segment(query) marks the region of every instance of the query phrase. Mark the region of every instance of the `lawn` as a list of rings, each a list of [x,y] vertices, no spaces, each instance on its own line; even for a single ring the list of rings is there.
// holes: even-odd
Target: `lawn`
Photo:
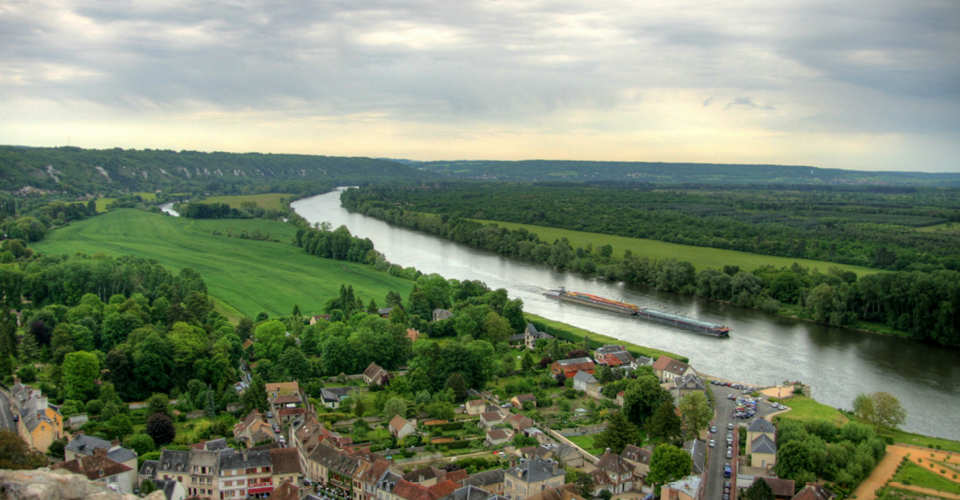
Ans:
[[[610,244],[614,250],[614,256],[619,258],[623,256],[624,250],[629,249],[633,254],[645,256],[656,259],[675,259],[692,263],[698,271],[708,268],[719,269],[726,265],[738,266],[743,270],[753,270],[761,266],[772,265],[778,268],[791,265],[795,262],[804,267],[817,268],[822,272],[833,266],[852,271],[860,275],[876,273],[876,269],[821,261],[762,255],[736,251],[678,244],[646,239],[632,238],[516,223],[484,220],[476,220],[485,224],[495,223],[500,227],[514,230],[523,227],[539,236],[541,240],[551,243],[561,238],[567,238],[573,248],[582,247],[592,244],[595,252],[601,245]]]
[[[621,345],[630,350],[637,351],[648,357],[657,357],[665,355],[675,359],[682,358],[678,354],[633,344],[611,337],[556,321],[550,320],[546,318],[525,312],[524,315],[528,320],[535,320],[543,323],[549,326],[567,330],[577,335],[578,337],[587,336],[593,341],[598,341],[607,344]]]
[[[571,436],[567,436],[567,439],[579,446],[590,453],[598,456],[602,454],[604,450],[594,446],[593,440],[594,434],[589,435]]]
[[[358,264],[310,256],[301,249],[289,244],[296,231],[294,226],[274,221],[250,219],[218,219],[202,220],[178,218],[130,209],[121,209],[51,231],[42,241],[30,245],[35,251],[52,254],[95,253],[101,252],[111,256],[132,255],[156,260],[174,272],[188,266],[199,272],[207,283],[209,292],[230,307],[220,306],[228,317],[240,313],[253,318],[261,309],[273,315],[289,315],[296,303],[304,315],[320,313],[326,299],[338,296],[341,284],[353,285],[356,294],[366,303],[372,298],[382,303],[388,291],[395,290],[406,298],[414,284]],[[282,243],[274,243],[211,235],[215,229],[225,234],[228,226],[237,231],[244,229],[269,233]]]
[[[891,436],[896,443],[900,443],[932,448],[939,446],[940,450],[960,453],[960,442],[941,438],[922,435],[899,430],[881,429],[880,434],[884,436]]]
[[[106,212],[106,206],[110,203],[116,200],[116,198],[98,198],[96,201],[96,208],[98,212]],[[147,201],[151,201],[156,199],[156,193],[150,192],[137,192],[139,193],[132,193],[138,195],[143,199]]]
[[[203,203],[227,203],[231,208],[240,209],[243,202],[255,202],[257,206],[266,209],[280,210],[282,208],[281,199],[285,198],[288,199],[295,195],[284,193],[266,193],[263,194],[232,196],[209,197],[201,201]]]
[[[960,232],[960,224],[952,222],[948,222],[946,223],[940,224],[918,228],[917,227],[917,231],[924,232],[932,232],[955,233]]]
[[[925,459],[922,464],[917,464],[912,461],[906,462],[893,478],[893,482],[899,482],[904,484],[929,488],[944,492],[949,492],[955,494],[960,494],[960,484],[959,484],[930,471],[928,462]],[[933,464],[936,470],[943,469],[939,465]]]
[[[850,419],[838,409],[820,403],[811,398],[798,394],[780,401],[784,404],[792,409],[776,418],[786,418],[804,421],[817,419],[830,421],[835,423],[840,427]],[[776,397],[769,400],[774,401]]]

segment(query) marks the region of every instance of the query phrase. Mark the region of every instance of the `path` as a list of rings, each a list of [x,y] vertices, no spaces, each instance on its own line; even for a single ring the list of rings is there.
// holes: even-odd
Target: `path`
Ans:
[[[960,500],[960,495],[947,492],[943,492],[930,488],[926,488],[912,485],[908,486],[897,482],[891,482],[890,486],[900,489],[912,491],[928,495],[950,499]]]
[[[896,473],[897,467],[909,453],[909,460],[914,463],[923,467],[928,471],[955,482],[958,482],[952,478],[953,471],[938,465],[931,469],[927,460],[931,459],[942,462],[949,460],[950,465],[955,465],[959,454],[915,446],[901,445],[888,445],[886,454],[867,479],[859,485],[854,493],[858,500],[876,500],[875,491],[885,485]],[[936,490],[914,486],[901,485],[896,487],[924,493],[928,493]],[[938,493],[938,496],[960,500],[960,496],[949,493]],[[941,473],[940,469],[946,469],[947,473]],[[918,460],[923,458],[924,462],[919,464]],[[901,483],[890,483],[899,485]]]

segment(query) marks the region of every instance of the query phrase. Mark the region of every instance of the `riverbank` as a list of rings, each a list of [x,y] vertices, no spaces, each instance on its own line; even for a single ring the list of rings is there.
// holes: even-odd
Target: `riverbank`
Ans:
[[[597,342],[608,345],[612,344],[624,346],[628,351],[637,352],[644,356],[654,358],[664,355],[682,361],[687,362],[688,358],[675,353],[649,347],[641,346],[613,337],[601,334],[581,328],[533,314],[525,312],[524,315],[529,321],[531,320],[545,324],[550,327],[558,328],[569,331],[581,339],[585,336],[589,338],[592,342]]]

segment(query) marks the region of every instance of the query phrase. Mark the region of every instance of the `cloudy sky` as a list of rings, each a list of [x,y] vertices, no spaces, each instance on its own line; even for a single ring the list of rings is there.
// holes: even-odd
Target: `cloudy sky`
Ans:
[[[0,0],[0,144],[45,145],[307,153],[420,159],[572,159],[772,163],[878,170],[960,171],[960,4],[956,0],[792,1],[629,1],[605,0],[511,1],[327,0],[315,2],[138,0],[125,3],[72,0]]]

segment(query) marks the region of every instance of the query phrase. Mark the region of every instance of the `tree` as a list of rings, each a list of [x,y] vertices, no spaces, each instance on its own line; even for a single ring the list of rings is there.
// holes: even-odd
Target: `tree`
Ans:
[[[641,441],[639,433],[636,427],[628,421],[624,415],[620,412],[615,412],[609,417],[607,427],[599,436],[594,439],[594,443],[595,447],[608,449],[615,454],[620,454],[627,444],[639,445]]]
[[[100,374],[100,367],[99,360],[95,354],[83,351],[66,354],[62,367],[62,381],[67,398],[85,401],[95,395],[96,387],[96,381]]]
[[[661,405],[654,413],[652,417],[648,420],[646,428],[648,436],[653,440],[670,443],[682,436],[681,424],[681,419],[677,414],[673,402],[669,401],[665,401]]]
[[[395,415],[399,415],[402,417],[406,418],[407,405],[405,400],[399,397],[395,397],[387,401],[384,406],[383,413],[383,422],[389,422]]]
[[[572,483],[577,485],[577,493],[584,498],[591,498],[593,495],[593,490],[594,482],[593,475],[579,469],[573,469],[567,468],[566,483],[568,484]]]
[[[158,488],[154,482],[149,479],[145,479],[142,484],[140,488],[140,495],[144,496],[144,497],[158,490]]]
[[[858,395],[854,402],[855,413],[861,418],[871,424],[878,430],[883,427],[895,429],[905,422],[906,416],[906,411],[901,405],[898,398],[889,393],[883,391],[879,391],[867,396],[862,394]]]
[[[455,401],[462,401],[466,398],[468,386],[460,373],[453,373],[448,378],[445,385],[445,389],[452,389],[455,397]]]
[[[126,448],[134,450],[140,456],[155,450],[155,444],[152,438],[148,434],[142,433],[138,433],[130,436],[124,441],[124,445]]]
[[[354,422],[352,433],[355,438],[359,438],[358,440],[364,439],[366,435],[370,430],[369,424],[362,418],[357,418]]]
[[[4,428],[0,428],[0,469],[18,470],[35,469],[46,465],[47,461],[43,454],[37,451],[31,450],[27,444],[19,435]]]
[[[529,374],[532,370],[534,365],[534,361],[532,356],[529,351],[525,351],[521,361],[521,368],[523,372]]]
[[[62,438],[53,440],[48,447],[47,454],[52,457],[57,458],[62,460],[65,455],[64,447],[68,444],[68,439],[65,437]]]
[[[254,374],[252,378],[251,382],[242,395],[242,401],[244,405],[244,414],[256,409],[266,413],[269,409],[269,403],[264,382],[262,378],[259,374]]]
[[[304,381],[312,377],[313,368],[304,353],[297,347],[292,346],[287,348],[279,360],[279,364],[283,367],[289,379],[300,381]]]
[[[153,440],[156,445],[163,446],[173,441],[176,436],[176,430],[172,421],[169,417],[163,414],[154,414],[147,419],[145,431]]]
[[[151,396],[147,401],[147,409],[146,414],[148,418],[155,414],[161,414],[170,417],[171,415],[169,399],[166,394],[156,393]]]
[[[133,426],[130,418],[127,414],[118,413],[109,420],[108,425],[112,432],[118,439],[122,440],[124,436],[133,433]]]
[[[363,420],[358,417],[362,417],[366,409],[365,405],[362,398],[357,394],[354,396],[355,400],[355,404],[353,409],[354,413],[358,418],[358,420]]]
[[[110,382],[102,382],[100,389],[100,394],[99,399],[105,404],[112,402],[114,402],[118,399],[114,384]]]
[[[650,460],[649,471],[647,479],[658,487],[663,484],[678,480],[690,474],[692,470],[692,461],[690,456],[681,449],[671,445],[665,444],[660,444],[655,449]]]
[[[702,429],[706,429],[713,415],[704,393],[695,391],[687,394],[680,399],[678,407],[680,413],[681,425],[685,439],[692,439],[696,437]]]
[[[754,482],[752,486],[747,489],[744,496],[744,500],[775,500],[775,496],[773,492],[772,488],[768,482],[762,478],[758,478]]]
[[[659,382],[655,376],[645,376],[632,381],[625,391],[623,410],[627,418],[636,425],[643,426],[656,410],[666,401],[672,401],[672,396],[660,386]]]

